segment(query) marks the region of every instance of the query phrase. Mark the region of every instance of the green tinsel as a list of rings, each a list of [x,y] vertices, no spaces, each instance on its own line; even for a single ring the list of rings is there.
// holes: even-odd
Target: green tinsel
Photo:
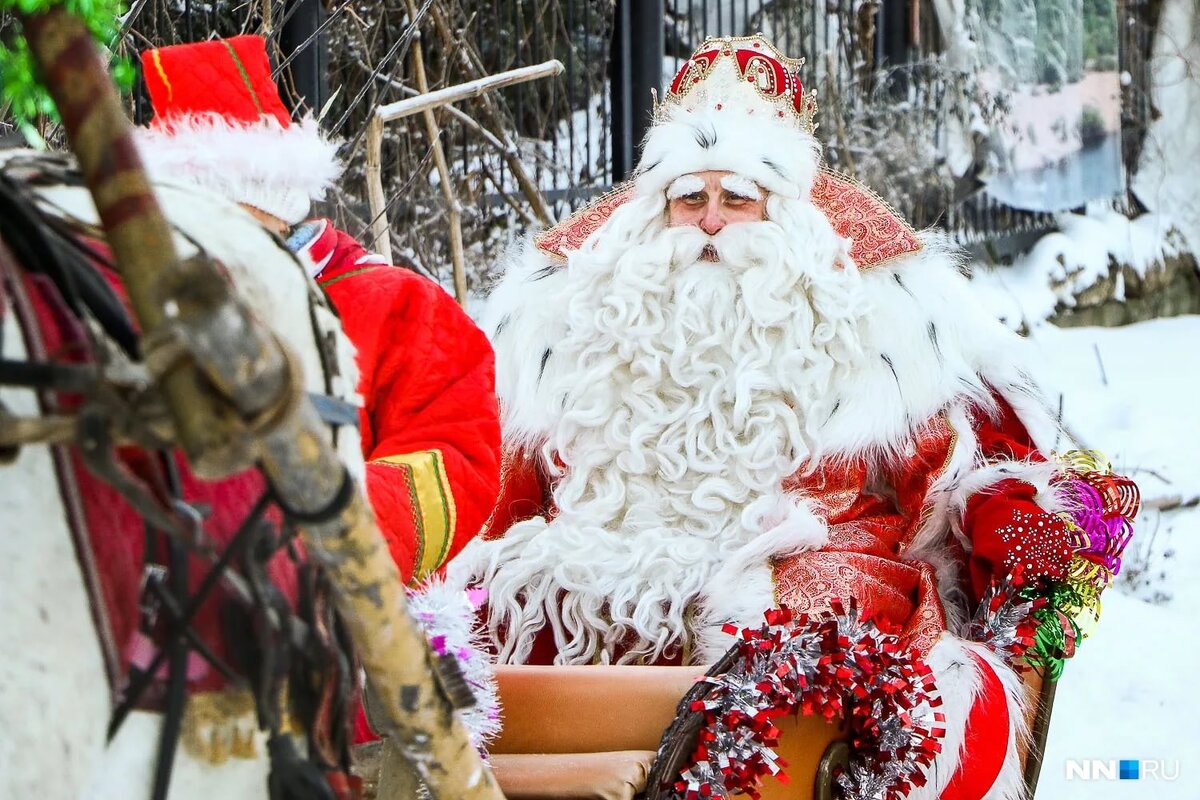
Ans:
[[[17,36],[8,46],[0,41],[0,95],[11,104],[12,114],[18,123],[27,123],[41,115],[57,120],[57,109],[41,82],[31,53],[23,37]],[[17,12],[28,15],[44,12],[60,6],[83,21],[94,38],[105,48],[110,47],[120,32],[120,15],[124,12],[123,0],[0,0],[0,13]],[[133,85],[134,69],[126,59],[113,56],[110,65],[113,78],[122,91]]]
[[[1077,615],[1091,606],[1087,599],[1069,582],[1054,582],[1048,586],[1030,587],[1021,591],[1019,596],[1028,601],[1040,596],[1046,600],[1046,604],[1033,613],[1033,617],[1037,623],[1033,647],[1025,654],[1026,662],[1045,678],[1056,681],[1060,678],[1068,655],[1068,632],[1064,627],[1069,628],[1071,641],[1075,647],[1086,636],[1076,619]]]

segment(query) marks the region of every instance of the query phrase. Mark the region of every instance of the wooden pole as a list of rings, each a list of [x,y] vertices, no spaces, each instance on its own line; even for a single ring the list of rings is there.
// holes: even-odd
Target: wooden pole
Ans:
[[[141,328],[148,367],[161,387],[186,452],[214,478],[258,461],[281,503],[309,521],[301,528],[309,555],[327,569],[337,590],[336,603],[354,643],[381,713],[375,719],[436,800],[504,800],[436,679],[436,664],[424,635],[408,612],[404,587],[361,491],[351,480],[328,439],[327,430],[300,389],[298,369],[279,342],[236,300],[232,288],[213,263],[202,256],[180,260],[133,143],[132,130],[84,23],[59,6],[38,14],[17,13],[35,60],[60,113]]]
[[[390,238],[390,226],[387,213],[386,200],[382,180],[382,161],[383,121],[378,114],[373,114],[369,120],[366,135],[366,149],[365,170],[369,211],[371,216],[369,228],[373,239],[369,249],[382,255],[390,265],[393,261]]]
[[[462,234],[461,211],[440,139],[440,130],[432,109],[426,109],[422,112],[427,135],[432,151],[447,212],[450,240],[450,249],[455,295],[460,305],[466,308],[467,290],[465,275],[465,258]],[[419,29],[412,40],[411,53],[418,91],[423,95],[430,93],[425,67]],[[410,19],[415,21],[419,18],[414,0],[405,0]]]
[[[390,263],[392,259],[386,201],[382,180],[382,159],[383,123],[425,112],[460,101],[480,96],[487,92],[503,87],[559,74],[565,69],[559,60],[551,60],[542,64],[516,69],[424,94],[418,92],[414,97],[377,108],[368,121],[366,136],[366,179],[369,209],[371,215],[370,228],[373,240],[371,249],[383,255]],[[504,150],[504,144],[464,114],[464,121],[477,127],[492,144]],[[455,274],[456,295],[461,303],[465,300],[465,282],[460,289],[458,270]],[[439,176],[445,186],[447,180],[439,168]],[[461,246],[461,230],[457,235]],[[452,228],[452,256],[454,231]]]
[[[375,113],[384,123],[460,101],[478,97],[489,91],[546,77],[557,76],[565,70],[563,64],[557,60],[551,60],[541,64],[518,68],[453,86],[422,94],[377,108]]]
[[[446,105],[446,111],[496,150],[504,160],[538,222],[548,227],[553,222],[543,196],[521,161],[519,150],[507,134],[497,135],[471,116],[452,105]],[[410,96],[420,96],[417,91],[381,75],[376,79]],[[497,182],[493,181],[508,203],[530,224],[535,224],[528,212],[518,206]],[[480,108],[495,121],[495,110],[491,108],[490,98],[485,94],[480,96]],[[469,57],[463,56],[464,67],[471,69],[473,65]],[[434,18],[436,25],[437,17],[435,8]]]

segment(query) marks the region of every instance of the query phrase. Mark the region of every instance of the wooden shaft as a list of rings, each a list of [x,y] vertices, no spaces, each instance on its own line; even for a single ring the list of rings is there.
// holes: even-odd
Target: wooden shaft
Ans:
[[[372,237],[372,242],[369,249],[382,255],[389,264],[393,262],[389,230],[390,226],[387,211],[386,198],[382,181],[382,164],[383,120],[377,115],[372,115],[367,124],[365,173],[367,187],[369,212],[371,216],[369,227]]]
[[[411,618],[399,572],[375,526],[373,516],[362,495],[356,491],[349,504],[336,518],[302,528],[310,557],[319,561],[329,572],[338,591],[336,599],[369,680],[373,702],[372,722],[392,743],[388,751],[402,754],[437,800],[502,800],[503,796],[467,736],[465,728],[434,681],[434,660],[424,635]],[[293,424],[267,437],[263,450],[263,467],[274,479],[287,477],[288,498],[300,498],[302,512],[315,513],[322,507],[308,498],[328,498],[338,494],[344,470],[327,441],[326,428],[306,402],[299,410]]]
[[[156,276],[178,260],[170,230],[162,217],[146,177],[118,97],[86,27],[59,6],[44,13],[31,15],[19,14],[27,42],[61,115],[67,136],[100,217],[135,312],[144,331],[156,330],[173,319],[166,302],[157,289]],[[195,372],[177,369],[163,376],[162,390],[175,414],[180,445],[203,471],[206,455],[229,460],[242,460],[235,431],[223,420],[215,419]]]

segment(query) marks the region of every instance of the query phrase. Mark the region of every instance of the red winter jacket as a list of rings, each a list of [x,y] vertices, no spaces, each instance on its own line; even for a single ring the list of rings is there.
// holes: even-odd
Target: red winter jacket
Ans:
[[[339,312],[346,333],[356,349],[360,375],[362,448],[367,464],[367,490],[383,534],[406,583],[421,579],[438,569],[480,532],[494,504],[499,484],[500,427],[494,387],[494,355],[487,338],[456,303],[439,285],[370,253],[326,219],[304,225],[291,242],[299,255],[311,261],[311,270]]]

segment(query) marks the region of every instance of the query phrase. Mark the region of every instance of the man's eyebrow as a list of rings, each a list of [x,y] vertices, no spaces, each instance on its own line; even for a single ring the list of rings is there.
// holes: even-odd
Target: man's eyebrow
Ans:
[[[761,192],[757,184],[751,179],[738,175],[727,175],[721,178],[721,185],[725,190],[738,197],[758,201],[761,197]]]
[[[693,175],[685,175],[678,178],[670,184],[667,190],[667,196],[668,200],[673,200],[703,191],[705,185],[703,180],[697,176]]]

